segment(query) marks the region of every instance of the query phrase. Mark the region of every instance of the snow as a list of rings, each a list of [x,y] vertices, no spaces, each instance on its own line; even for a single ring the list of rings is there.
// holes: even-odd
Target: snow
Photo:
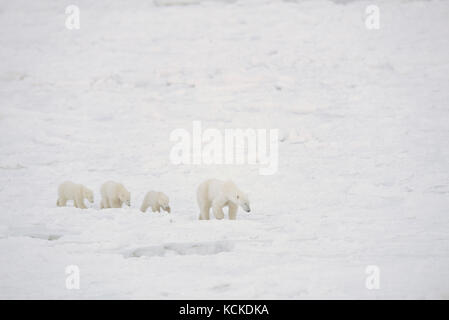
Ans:
[[[449,34],[447,1],[166,1],[79,1],[81,27],[78,31],[65,29],[65,2],[45,0],[32,2],[20,0],[0,3],[0,291],[0,298],[125,299],[306,299],[449,298],[449,127]],[[178,128],[192,129],[192,121],[201,121],[205,128],[280,128],[278,173],[262,177],[255,165],[173,165],[170,161],[170,132]],[[232,179],[251,197],[251,215],[239,210],[237,221],[199,221],[195,193],[199,183],[208,178]],[[93,188],[96,202],[85,210],[56,207],[56,186],[67,179]],[[131,208],[99,210],[101,184],[108,180],[122,181],[131,193]],[[159,190],[169,194],[172,214],[138,211],[146,191]],[[380,30],[368,30],[365,26],[365,7],[375,3],[380,9]],[[80,290],[67,290],[65,269],[69,265],[80,266]],[[369,291],[365,285],[367,265],[380,267],[380,289]]]

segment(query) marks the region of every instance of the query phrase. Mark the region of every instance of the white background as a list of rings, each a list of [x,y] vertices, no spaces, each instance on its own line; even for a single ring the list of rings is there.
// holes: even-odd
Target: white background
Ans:
[[[449,121],[449,1],[180,1],[80,1],[0,1],[0,298],[154,298],[167,299],[190,298],[300,299],[307,298],[449,298]],[[271,176],[259,176],[257,166],[176,166],[170,163],[170,132],[177,128],[191,129],[193,120],[201,120],[205,128],[280,128],[279,171]],[[195,196],[197,184],[209,177],[229,178],[250,195],[252,214],[239,210],[238,221],[199,221]],[[57,185],[67,179],[93,188],[96,202],[86,210],[56,207]],[[122,182],[131,191],[131,208],[99,210],[101,183],[110,179]],[[159,190],[169,194],[172,214],[141,213],[138,209],[146,191]],[[81,30],[68,30],[65,26],[65,6],[75,4],[80,8]],[[370,31],[365,26],[365,7],[376,3],[380,10],[380,30]],[[80,290],[67,290],[65,285],[67,264],[80,266]],[[365,286],[367,264],[380,266],[380,290],[368,290]]]

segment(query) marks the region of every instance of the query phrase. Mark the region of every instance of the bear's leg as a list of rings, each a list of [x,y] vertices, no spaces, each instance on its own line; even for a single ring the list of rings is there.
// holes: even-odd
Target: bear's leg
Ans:
[[[160,212],[160,205],[158,204],[156,204],[152,206],[152,212]]]
[[[204,215],[204,216],[206,220],[210,220],[210,213],[211,205],[209,204],[205,206]]]
[[[77,199],[75,199],[76,204],[77,202],[77,207],[82,209],[86,209],[87,208],[84,203],[84,199],[81,197],[77,197]]]
[[[121,201],[119,199],[115,199],[113,200],[109,200],[110,204],[110,207],[115,208],[121,208]]]
[[[108,198],[104,197],[106,198],[102,198],[101,205],[102,210],[104,208],[111,208],[110,203],[108,200]]]
[[[63,198],[59,198],[57,201],[57,205],[60,206],[66,206],[67,200],[68,199]]]
[[[223,210],[221,205],[217,203],[216,203],[212,206],[214,214],[214,215],[216,219],[220,220],[224,218],[224,215]]]
[[[228,205],[229,211],[228,210],[229,217],[230,220],[235,220],[236,218],[237,213],[238,209],[238,206],[232,203],[231,203]]]
[[[199,220],[209,220],[210,218],[209,214],[210,212],[210,205],[203,205],[200,207],[200,211]]]
[[[142,212],[146,212],[147,208],[148,210],[149,205],[147,200],[145,198],[142,204],[140,209]]]

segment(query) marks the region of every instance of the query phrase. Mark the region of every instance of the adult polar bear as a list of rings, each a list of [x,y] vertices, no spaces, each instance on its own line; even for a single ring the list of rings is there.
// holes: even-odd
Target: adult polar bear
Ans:
[[[248,197],[231,181],[223,181],[216,179],[209,179],[200,184],[197,190],[197,200],[200,210],[199,220],[209,220],[210,207],[212,207],[214,215],[216,219],[224,219],[223,207],[228,206],[228,214],[230,220],[235,220],[237,214],[238,206],[242,207],[246,212],[250,212],[250,207]]]

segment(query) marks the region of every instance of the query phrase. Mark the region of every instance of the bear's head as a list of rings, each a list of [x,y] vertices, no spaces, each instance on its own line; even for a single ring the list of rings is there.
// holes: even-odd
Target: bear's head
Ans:
[[[235,194],[236,204],[237,204],[245,211],[249,213],[251,211],[250,206],[249,200],[246,194],[239,190],[237,190]]]
[[[92,190],[88,189],[89,188],[84,188],[83,190],[83,194],[84,198],[85,198],[91,203],[95,202],[94,201],[94,196]]]
[[[164,193],[160,192],[158,196],[158,202],[160,206],[161,206],[163,210],[169,213],[170,213],[171,210],[169,204],[169,199]]]
[[[239,189],[237,187],[233,182],[229,181],[227,183],[226,181],[224,188],[226,193],[229,200],[230,201],[237,205],[241,207],[244,211],[249,212],[251,211],[250,206],[249,200],[247,195]]]
[[[123,190],[119,193],[119,197],[120,201],[126,203],[130,208],[130,192],[127,191],[127,190]]]

